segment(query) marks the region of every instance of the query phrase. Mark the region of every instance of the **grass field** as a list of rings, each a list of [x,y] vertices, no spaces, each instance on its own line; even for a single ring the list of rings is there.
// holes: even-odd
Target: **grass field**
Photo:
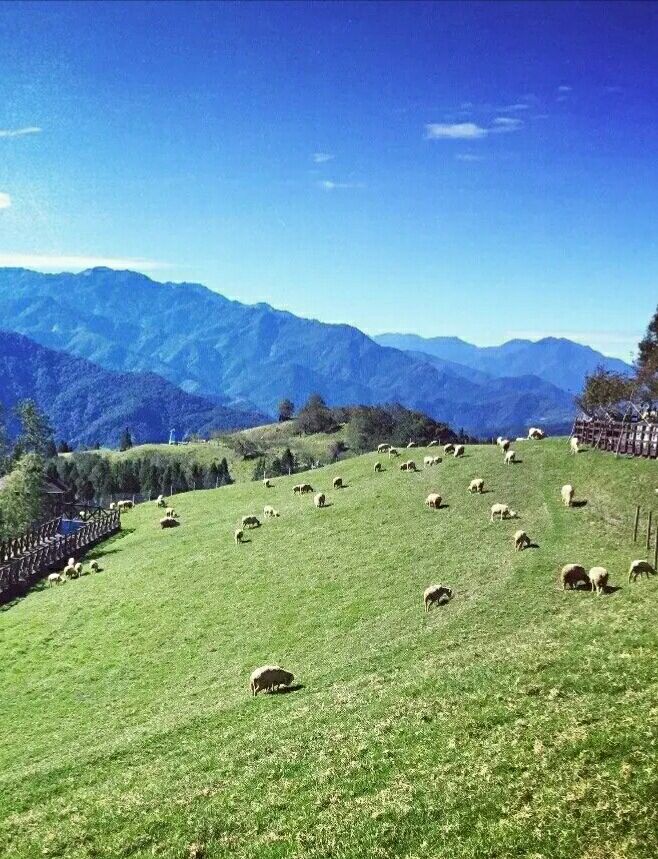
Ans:
[[[102,449],[96,452],[113,458],[128,459],[136,459],[146,453],[156,453],[166,456],[174,456],[198,462],[206,467],[226,456],[231,476],[237,483],[252,480],[255,463],[255,459],[243,459],[230,442],[231,438],[248,440],[254,443],[260,451],[268,457],[279,456],[289,447],[300,462],[328,461],[327,450],[330,443],[336,441],[344,441],[344,427],[331,434],[321,433],[301,436],[294,432],[295,425],[293,421],[265,425],[240,431],[213,439],[207,443],[190,442],[184,445],[152,444],[139,445],[122,452],[114,450]]]
[[[104,572],[31,594],[0,613],[0,856],[5,857],[187,857],[194,842],[206,857],[342,857],[597,859],[654,859],[658,853],[658,628],[658,577],[628,585],[627,565],[647,552],[631,540],[633,505],[655,506],[656,465],[592,452],[569,457],[564,439],[516,445],[521,463],[507,468],[495,447],[469,447],[465,457],[410,475],[384,460],[385,473],[373,474],[374,453],[310,474],[314,488],[326,490],[330,507],[316,511],[310,497],[293,497],[295,478],[278,479],[270,491],[252,482],[175,497],[182,527],[160,532],[156,506],[144,504],[123,516],[123,533],[96,550]],[[605,596],[559,590],[556,571],[566,562],[607,566],[614,589]],[[255,666],[276,661],[293,671],[300,687],[287,694],[248,696],[248,676]],[[248,533],[249,543],[234,546],[233,531],[243,514],[260,513],[265,502],[279,508],[282,517]],[[424,614],[421,592],[434,581],[452,585],[457,593],[449,605]],[[504,500],[522,515],[520,521],[489,523],[489,506]],[[511,534],[523,526],[538,547],[515,554]],[[560,502],[560,486],[571,481],[583,506],[567,510]],[[422,504],[429,490],[440,490],[448,507],[432,512]],[[473,476],[485,477],[487,493],[472,497],[465,489]],[[331,478],[340,472],[348,488],[331,492]]]

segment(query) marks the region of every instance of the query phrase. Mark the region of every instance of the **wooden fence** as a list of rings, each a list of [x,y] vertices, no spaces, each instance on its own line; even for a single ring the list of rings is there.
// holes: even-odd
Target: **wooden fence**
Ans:
[[[80,527],[68,534],[62,534],[62,523],[73,521],[61,516],[51,520],[13,539],[0,542],[0,603],[5,602],[23,592],[54,567],[62,566],[69,557],[78,557],[98,542],[120,530],[120,517],[118,511],[89,510]]]
[[[630,456],[658,459],[658,425],[639,421],[631,422],[577,419],[574,425],[572,433],[581,442],[600,449]]]

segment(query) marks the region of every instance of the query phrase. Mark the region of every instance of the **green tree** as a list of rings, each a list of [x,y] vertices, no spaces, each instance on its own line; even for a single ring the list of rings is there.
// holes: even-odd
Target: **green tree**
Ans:
[[[35,453],[41,456],[49,458],[56,454],[53,438],[53,431],[47,416],[41,411],[33,400],[27,398],[16,405],[15,412],[22,426],[16,444],[16,449],[19,454]]]
[[[130,431],[127,426],[122,433],[120,437],[119,444],[119,451],[125,451],[133,447],[133,440]]]
[[[621,374],[598,367],[595,372],[586,377],[583,392],[575,399],[578,405],[586,414],[591,414],[598,408],[603,408],[609,411],[623,411],[621,405],[632,397],[636,383],[633,379]]]
[[[335,431],[338,425],[334,416],[322,397],[318,394],[313,394],[309,398],[304,406],[298,414],[296,421],[297,431],[302,434],[329,433]]]
[[[0,520],[3,539],[15,536],[28,528],[32,522],[38,519],[42,513],[43,498],[44,459],[36,453],[28,453],[21,457],[13,469],[5,479],[4,485],[0,495]]]
[[[286,398],[278,404],[278,418],[279,422],[284,422],[292,419],[294,412],[294,403],[290,399]]]

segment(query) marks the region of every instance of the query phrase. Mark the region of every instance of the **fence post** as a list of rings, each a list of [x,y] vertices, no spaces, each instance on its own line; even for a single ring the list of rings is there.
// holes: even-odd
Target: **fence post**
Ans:
[[[639,504],[636,508],[633,536],[633,541],[636,542],[637,540],[637,535],[639,522],[640,512],[640,508]]]
[[[646,544],[647,551],[649,550],[650,546],[651,533],[652,519],[652,512],[650,509],[648,516]]]

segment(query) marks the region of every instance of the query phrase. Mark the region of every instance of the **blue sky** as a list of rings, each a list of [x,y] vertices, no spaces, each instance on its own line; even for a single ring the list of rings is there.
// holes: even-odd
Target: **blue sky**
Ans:
[[[48,270],[81,269],[97,263],[140,269],[161,280],[196,280],[244,302],[262,301],[326,321],[354,323],[369,333],[396,330],[432,335],[454,334],[484,345],[516,336],[566,335],[627,359],[658,301],[658,6],[646,3],[325,4],[0,3],[0,264],[23,264]]]

